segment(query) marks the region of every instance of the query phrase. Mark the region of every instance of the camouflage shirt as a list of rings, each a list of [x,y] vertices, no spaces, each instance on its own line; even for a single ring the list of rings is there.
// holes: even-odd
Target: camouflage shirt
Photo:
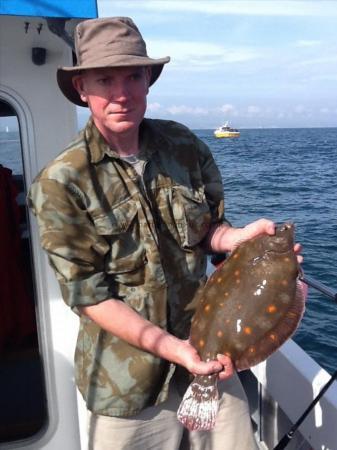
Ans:
[[[186,128],[174,122],[144,119],[140,128],[140,152],[138,156],[143,163],[143,171],[139,176],[133,166],[121,158],[107,144],[91,120],[73,143],[39,174],[31,186],[28,198],[31,207],[38,220],[42,246],[47,251],[50,263],[55,271],[65,302],[78,314],[78,306],[93,305],[108,299],[120,299],[148,320],[179,337],[187,338],[191,312],[186,307],[191,301],[198,287],[205,282],[206,256],[201,244],[211,224],[223,221],[223,188],[219,172],[208,147]],[[173,371],[172,365],[119,339],[101,328],[84,315],[80,315],[80,326],[75,355],[76,382],[90,410],[99,414],[114,416],[126,416],[138,413],[142,408],[166,400],[168,383]]]

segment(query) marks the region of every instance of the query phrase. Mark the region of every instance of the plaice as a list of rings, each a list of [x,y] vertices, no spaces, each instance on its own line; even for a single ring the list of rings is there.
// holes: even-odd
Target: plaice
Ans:
[[[246,369],[264,360],[282,345],[295,331],[303,315],[305,307],[305,295],[298,280],[299,268],[294,250],[294,225],[285,224],[276,228],[275,236],[263,235],[241,243],[232,253],[226,262],[213,273],[203,289],[198,293],[196,311],[192,320],[190,339],[193,346],[197,349],[201,359],[205,361],[215,359],[218,353],[226,354],[231,358],[237,370]],[[178,418],[188,429],[211,429],[215,423],[217,408],[217,376],[197,376],[187,390],[178,411]]]

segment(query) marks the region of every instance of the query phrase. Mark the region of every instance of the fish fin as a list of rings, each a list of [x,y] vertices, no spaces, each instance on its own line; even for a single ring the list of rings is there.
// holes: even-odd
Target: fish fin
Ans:
[[[302,296],[304,304],[303,307],[303,313],[305,309],[305,306],[308,294],[308,285],[305,283],[299,278],[297,280],[297,295]],[[303,275],[303,270],[302,273]]]
[[[218,410],[218,402],[217,373],[209,376],[196,376],[195,378],[186,391],[178,410],[177,415],[179,421],[189,430],[210,430],[215,426],[215,422]]]
[[[305,309],[306,294],[302,284],[298,279],[296,285],[296,290],[295,299],[289,308],[283,320],[267,333],[263,337],[255,346],[253,353],[252,351],[252,347],[248,348],[235,362],[235,366],[238,371],[247,369],[265,360],[273,353],[294,334],[303,316]]]

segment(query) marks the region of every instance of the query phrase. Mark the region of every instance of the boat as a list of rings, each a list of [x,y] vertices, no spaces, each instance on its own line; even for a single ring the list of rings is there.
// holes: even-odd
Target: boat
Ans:
[[[237,129],[231,127],[228,122],[225,122],[225,124],[221,126],[214,130],[214,134],[216,138],[230,138],[239,137],[240,135],[240,131]]]
[[[14,230],[21,243],[20,251],[24,264],[22,276],[17,275],[6,291],[6,273],[0,274],[0,282],[5,284],[0,292],[1,313],[0,318],[0,352],[0,382],[2,387],[0,405],[0,449],[50,450],[54,449],[77,450],[88,448],[86,442],[80,440],[86,436],[87,413],[82,400],[75,389],[73,359],[79,319],[63,303],[54,275],[40,247],[36,222],[25,204],[26,192],[37,173],[69,143],[78,132],[77,107],[64,99],[56,84],[56,70],[58,66],[71,66],[73,62],[72,37],[75,26],[81,20],[98,17],[96,0],[43,0],[17,0],[13,2],[0,2],[0,119],[16,121],[21,147],[21,154],[17,156],[23,172],[13,175],[11,189],[20,193],[16,198],[19,207],[20,221],[18,228],[10,214],[14,196],[4,196],[4,190],[0,190],[3,201],[8,201],[7,215],[1,215],[0,229],[7,223],[9,231]],[[25,297],[20,300],[21,306],[27,315],[27,319],[10,308],[9,287],[14,288],[24,286]],[[1,272],[9,267],[10,261],[2,255]],[[6,235],[1,235],[1,251],[6,241]],[[20,303],[16,298],[15,306],[18,313]],[[5,306],[8,313],[5,320],[3,310]],[[13,329],[17,330],[20,338],[16,338]],[[20,255],[16,261],[20,266]],[[0,164],[4,163],[0,154]]]
[[[64,304],[55,277],[41,248],[35,219],[25,206],[25,194],[36,174],[72,140],[78,128],[76,107],[62,97],[55,82],[56,66],[70,66],[73,58],[72,33],[77,21],[97,16],[97,6],[95,0],[46,0],[39,2],[32,0],[17,0],[13,2],[0,2],[0,117],[16,119],[22,153],[18,157],[23,171],[7,180],[16,195],[5,197],[12,207],[14,199],[20,211],[20,224],[15,223],[18,216],[1,215],[0,228],[7,219],[10,230],[15,229],[21,245],[16,265],[23,259],[23,272],[9,287],[1,272],[0,281],[8,291],[24,285],[26,295],[15,299],[17,308],[26,311],[26,315],[13,314],[9,328],[19,330],[16,320],[21,317],[20,339],[0,348],[1,407],[0,412],[0,449],[5,450],[13,449],[32,450],[85,450],[87,446],[87,412],[82,399],[75,388],[73,358],[78,326],[77,316]],[[331,376],[291,339],[290,340],[266,361],[240,375],[250,403],[251,415],[260,449],[273,449],[284,435],[298,419]],[[337,386],[334,382],[297,430],[287,449],[337,450]],[[2,254],[2,271],[8,268],[10,260]],[[4,317],[0,315],[0,337],[4,332]],[[6,236],[1,234],[1,243],[6,244]],[[7,299],[0,295],[2,303]],[[1,189],[0,199],[5,194]]]

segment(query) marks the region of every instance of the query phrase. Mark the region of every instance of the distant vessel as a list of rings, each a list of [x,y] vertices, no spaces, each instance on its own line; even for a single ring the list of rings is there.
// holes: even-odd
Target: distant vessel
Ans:
[[[225,124],[217,128],[214,132],[215,137],[218,138],[226,138],[239,137],[240,135],[240,131],[234,128],[230,127],[228,122],[225,123]]]

